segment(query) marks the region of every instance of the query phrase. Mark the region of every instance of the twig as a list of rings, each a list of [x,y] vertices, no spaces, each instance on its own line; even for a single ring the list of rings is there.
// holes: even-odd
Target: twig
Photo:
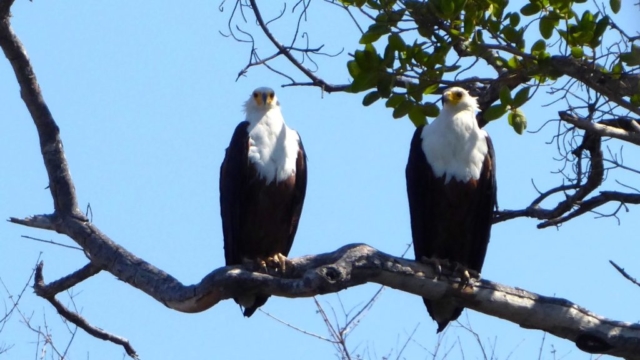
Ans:
[[[332,343],[338,343],[334,340],[332,340],[319,335],[314,333],[312,333],[297,327],[278,318],[274,316],[260,308],[257,310],[263,313],[269,317],[286,326],[304,334],[307,335],[314,337],[318,339]]]
[[[76,246],[68,245],[56,242],[52,240],[46,240],[40,239],[25,235],[21,235],[22,238],[24,238],[36,241],[55,245],[63,247],[82,251],[82,248]]]
[[[622,268],[613,261],[611,260],[609,260],[610,264],[621,274],[627,279],[638,286],[640,286],[640,284],[636,279],[632,277]]]

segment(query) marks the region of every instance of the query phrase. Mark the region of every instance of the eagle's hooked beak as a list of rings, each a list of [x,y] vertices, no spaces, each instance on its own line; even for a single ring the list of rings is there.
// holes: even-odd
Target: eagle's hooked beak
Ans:
[[[443,95],[441,99],[442,101],[442,105],[448,104],[452,104],[454,107],[460,101],[461,97],[458,93],[457,95],[454,91],[448,91],[443,94]]]
[[[267,103],[267,99],[268,95],[267,94],[263,92],[261,95],[262,95],[262,103],[266,105]]]

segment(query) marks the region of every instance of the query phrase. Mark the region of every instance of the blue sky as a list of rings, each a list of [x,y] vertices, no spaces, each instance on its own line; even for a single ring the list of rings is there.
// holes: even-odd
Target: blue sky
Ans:
[[[258,85],[276,89],[287,124],[300,132],[309,156],[309,185],[300,227],[290,256],[329,252],[347,243],[363,242],[391,254],[400,255],[410,241],[409,218],[403,172],[414,127],[408,119],[394,120],[381,103],[363,108],[360,94],[322,94],[317,88],[279,87],[288,81],[262,68],[251,68],[245,78],[235,79],[249,57],[249,47],[224,37],[231,3],[220,13],[217,2],[193,1],[184,4],[166,1],[144,4],[117,2],[82,3],[17,1],[13,8],[13,26],[28,51],[46,100],[59,126],[82,209],[91,204],[94,223],[117,243],[189,285],[224,263],[218,200],[218,171],[233,130],[243,116],[241,105]],[[640,318],[636,311],[638,289],[616,273],[607,261],[612,259],[637,276],[637,235],[640,231],[636,207],[620,214],[621,225],[611,218],[595,220],[590,213],[555,229],[536,230],[534,219],[518,219],[494,226],[483,273],[487,279],[547,295],[567,298],[603,316],[636,323]],[[73,288],[76,306],[92,324],[129,339],[143,359],[181,359],[202,358],[327,359],[335,353],[330,344],[290,329],[259,312],[246,320],[232,301],[223,302],[200,314],[177,313],[104,272]],[[0,168],[4,169],[0,191],[0,218],[52,212],[53,207],[34,126],[21,99],[11,66],[0,60],[0,152]],[[531,180],[542,190],[560,183],[554,145],[545,144],[555,132],[552,127],[518,137],[503,119],[487,125],[497,153],[500,208],[523,209],[536,195]],[[388,288],[349,339],[350,349],[376,360],[389,353],[393,356],[417,325],[417,330],[403,355],[412,359],[430,358],[438,338],[420,298]],[[39,255],[45,262],[45,280],[54,280],[83,266],[87,260],[81,252],[22,239],[21,234],[72,245],[71,240],[53,233],[6,223],[0,223],[0,276],[11,293],[17,294],[24,285]],[[339,58],[320,58],[318,75],[335,84],[349,81],[345,64],[359,37],[352,25],[326,26],[327,18],[349,21],[337,8],[313,1],[305,27],[314,45],[326,44],[326,52],[346,51]],[[467,310],[469,323],[498,358],[537,359],[543,333]],[[270,299],[264,310],[298,327],[327,337],[326,330],[312,299]],[[56,346],[64,348],[70,335],[52,307],[28,288],[19,306],[34,326],[49,326]],[[35,356],[37,338],[16,313],[0,335],[0,343],[14,346],[3,358],[22,359]],[[78,331],[68,359],[122,359],[123,349]],[[589,359],[569,342],[547,335],[542,358]],[[443,341],[446,346],[462,343],[466,358],[481,358],[478,345],[468,331],[452,325]],[[532,131],[556,115],[557,107],[541,108],[548,98],[544,94],[524,107]],[[339,296],[347,310],[365,303],[378,288],[376,284],[345,290]],[[620,189],[613,180],[634,184],[634,176],[610,173],[605,189]],[[328,311],[342,312],[336,294],[317,297]],[[625,165],[640,167],[638,150],[625,145]],[[618,21],[629,24],[637,11],[628,0]],[[279,39],[290,39],[291,23],[275,24],[274,31]],[[268,54],[272,47],[259,37],[258,48]],[[242,27],[258,35],[259,30],[251,20]],[[462,358],[459,345],[447,358]],[[0,289],[5,306],[11,306],[5,291]],[[281,69],[294,73],[286,63],[280,62]],[[612,141],[607,143],[616,150],[621,144]],[[264,11],[276,15],[278,6]]]

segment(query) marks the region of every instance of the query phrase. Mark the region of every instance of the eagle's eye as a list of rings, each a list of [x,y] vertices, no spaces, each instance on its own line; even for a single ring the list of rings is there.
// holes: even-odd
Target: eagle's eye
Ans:
[[[464,94],[460,91],[456,91],[454,94],[457,99],[461,99],[463,95]]]
[[[269,93],[269,98],[272,99],[274,98],[274,93]]]
[[[260,95],[256,92],[254,92],[253,95],[254,98],[258,98],[259,96]]]

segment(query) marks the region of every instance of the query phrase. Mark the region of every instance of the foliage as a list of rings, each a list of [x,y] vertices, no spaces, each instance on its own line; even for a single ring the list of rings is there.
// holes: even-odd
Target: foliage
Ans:
[[[640,66],[640,47],[633,44],[626,50],[607,58],[605,64],[597,63],[608,50],[601,48],[604,38],[612,24],[610,16],[604,11],[579,10],[579,5],[587,0],[531,0],[526,4],[511,4],[506,0],[431,0],[427,1],[405,0],[341,0],[344,6],[358,8],[371,14],[371,23],[360,39],[363,48],[357,50],[347,66],[353,81],[347,91],[355,93],[368,91],[363,100],[364,105],[369,105],[380,99],[386,99],[386,106],[393,109],[393,118],[399,118],[408,115],[416,126],[423,124],[428,118],[437,116],[439,110],[433,102],[425,101],[425,95],[433,94],[442,85],[479,83],[486,85],[496,85],[495,79],[460,78],[481,60],[496,71],[499,88],[499,97],[483,103],[484,121],[497,120],[508,112],[509,123],[519,135],[526,129],[527,121],[520,107],[529,100],[532,87],[553,82],[565,74],[557,68],[553,60],[555,56],[570,57],[597,67],[604,73],[616,77]],[[610,9],[616,14],[620,9],[620,0],[611,0]],[[629,98],[635,106],[640,105],[640,93]]]

